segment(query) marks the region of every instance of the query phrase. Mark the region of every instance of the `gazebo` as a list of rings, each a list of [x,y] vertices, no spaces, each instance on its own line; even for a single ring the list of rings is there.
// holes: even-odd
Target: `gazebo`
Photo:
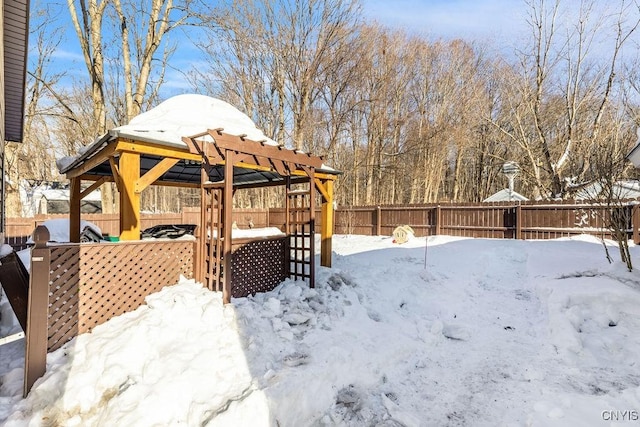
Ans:
[[[200,226],[197,233],[198,244],[195,252],[194,277],[210,289],[222,291],[224,301],[229,303],[231,296],[241,296],[280,282],[286,276],[305,279],[314,287],[315,277],[314,247],[316,196],[321,195],[321,266],[331,266],[331,244],[333,225],[333,188],[338,172],[324,164],[322,158],[297,150],[288,149],[268,138],[258,129],[250,118],[225,102],[207,96],[190,94],[173,97],[153,109],[134,118],[129,124],[115,128],[84,149],[78,156],[62,159],[58,163],[59,170],[70,180],[70,237],[72,242],[80,242],[80,208],[82,199],[106,182],[114,182],[119,192],[120,241],[141,239],[140,194],[151,185],[160,185],[199,188],[201,197]],[[274,269],[277,273],[273,277],[263,273],[243,275],[244,279],[257,283],[243,283],[241,291],[233,291],[234,263],[234,241],[232,235],[233,195],[237,189],[284,185],[286,221],[282,230],[284,237],[239,242],[248,258],[257,253],[264,259],[273,259],[273,265],[255,267],[264,270]],[[83,181],[92,181],[88,187],[83,187]]]

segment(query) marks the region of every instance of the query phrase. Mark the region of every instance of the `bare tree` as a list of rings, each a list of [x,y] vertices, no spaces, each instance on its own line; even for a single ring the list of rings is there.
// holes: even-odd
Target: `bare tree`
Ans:
[[[20,143],[6,143],[6,172],[8,176],[7,203],[8,215],[17,216],[23,215],[18,191],[29,191],[31,186],[54,180],[56,176],[55,167],[55,152],[49,136],[50,124],[47,118],[58,113],[52,88],[63,78],[64,72],[51,72],[48,67],[54,53],[59,48],[63,34],[62,27],[55,26],[58,11],[48,3],[36,2],[32,8],[30,27],[31,48],[34,54],[30,56],[27,78],[24,129],[24,140]]]
[[[575,17],[564,15],[561,1],[531,0],[529,4],[529,25],[532,31],[532,45],[530,50],[521,54],[520,73],[511,76],[508,85],[515,90],[510,98],[510,119],[500,124],[493,121],[510,140],[519,146],[528,161],[524,163],[525,173],[534,180],[534,196],[539,197],[564,197],[571,180],[585,176],[588,167],[583,154],[597,145],[602,122],[616,84],[616,76],[621,68],[620,59],[622,49],[636,30],[640,21],[636,9],[623,0],[618,10],[603,14],[594,1],[582,0]],[[610,39],[606,49],[596,49],[598,44]],[[560,19],[566,16],[566,22]]]
[[[225,58],[225,63],[221,64],[216,61],[210,65],[211,75],[195,72],[195,84],[213,88],[216,94],[223,93],[233,100],[272,137],[281,143],[290,143],[297,149],[307,148],[306,134],[313,125],[313,107],[320,95],[325,83],[335,68],[342,66],[330,56],[339,50],[339,46],[348,44],[353,38],[356,15],[355,3],[349,0],[305,0],[301,1],[279,0],[250,0],[245,2],[225,1],[211,9],[208,19],[212,33],[203,49],[209,58]],[[211,84],[212,76],[218,84]]]
[[[115,0],[67,0],[72,23],[80,45],[90,82],[94,129],[90,129],[96,136],[105,133],[109,125],[107,110],[109,105],[107,94],[120,95],[124,97],[124,112],[114,112],[114,116],[121,120],[129,120],[140,112],[143,105],[149,98],[148,94],[157,95],[157,91],[149,86],[152,78],[154,67],[158,69],[156,88],[162,81],[162,75],[166,66],[172,47],[163,42],[168,32],[184,23],[190,15],[188,0],[175,5],[173,0],[146,0],[142,2]],[[113,210],[113,197],[111,185],[104,185],[103,190],[103,207],[107,213]],[[115,80],[115,76],[122,76],[122,82]],[[119,59],[110,61],[110,54]],[[122,67],[120,72],[116,67]]]

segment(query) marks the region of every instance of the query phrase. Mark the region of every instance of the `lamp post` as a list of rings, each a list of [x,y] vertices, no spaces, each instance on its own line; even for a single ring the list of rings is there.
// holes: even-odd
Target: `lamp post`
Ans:
[[[518,163],[511,161],[504,163],[502,167],[502,173],[507,176],[509,182],[508,186],[509,192],[509,201],[513,201],[513,190],[515,177],[519,174],[520,170]]]

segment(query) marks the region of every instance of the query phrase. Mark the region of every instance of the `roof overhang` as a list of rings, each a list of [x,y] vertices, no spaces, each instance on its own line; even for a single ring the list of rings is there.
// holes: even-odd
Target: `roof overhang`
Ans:
[[[4,42],[4,90],[5,112],[4,122],[5,130],[4,140],[8,141],[21,142],[23,138],[23,127],[25,96],[26,67],[27,59],[29,28],[29,0],[3,0],[4,12],[3,30]]]

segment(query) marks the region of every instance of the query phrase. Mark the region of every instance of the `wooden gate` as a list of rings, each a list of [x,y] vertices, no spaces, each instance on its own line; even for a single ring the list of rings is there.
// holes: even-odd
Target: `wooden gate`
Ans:
[[[309,280],[310,287],[314,287],[315,279],[315,199],[313,173],[311,170],[310,180],[308,184],[301,184],[309,188],[292,190],[289,182],[287,182],[286,193],[286,225],[289,247],[286,255],[288,258],[286,262],[290,269],[289,274],[291,278]]]

